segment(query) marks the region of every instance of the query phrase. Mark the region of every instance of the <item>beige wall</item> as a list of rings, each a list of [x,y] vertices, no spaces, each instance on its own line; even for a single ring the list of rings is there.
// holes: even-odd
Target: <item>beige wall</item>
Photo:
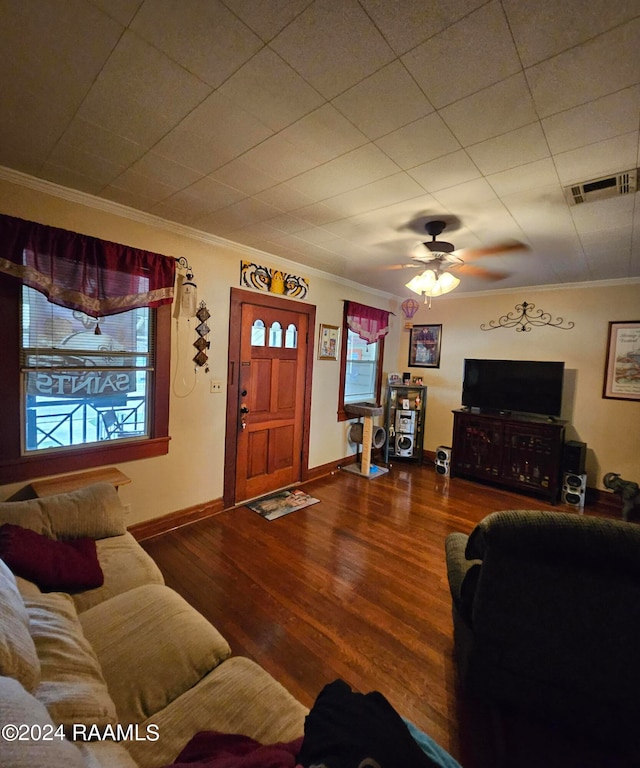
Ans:
[[[198,298],[205,301],[211,313],[210,328],[209,375],[202,368],[195,372],[192,364],[194,332],[185,319],[174,320],[172,339],[172,380],[170,406],[170,447],[167,456],[117,465],[134,481],[120,490],[124,502],[131,505],[129,524],[222,498],[223,481],[228,329],[230,287],[239,285],[240,261],[248,255],[232,247],[224,247],[183,231],[153,223],[149,217],[131,218],[131,213],[116,206],[95,207],[92,200],[71,193],[68,200],[60,197],[54,188],[49,195],[39,184],[34,188],[0,180],[0,212],[177,257],[184,255],[193,269],[198,287]],[[310,468],[316,467],[341,458],[355,450],[347,441],[347,423],[339,423],[336,416],[339,373],[339,362],[314,360],[310,441]],[[307,302],[316,305],[316,322],[341,326],[344,300],[348,299],[385,309],[396,310],[397,302],[386,295],[368,291],[348,282],[268,256],[255,253],[256,261],[309,277],[310,289]],[[385,354],[385,368],[395,366],[400,319],[396,314]],[[0,487],[0,499],[6,498],[25,484],[21,482]],[[209,380],[222,380],[222,394],[210,394]],[[318,327],[312,342],[317,345]]]
[[[434,450],[439,444],[451,445],[453,418],[451,411],[461,405],[463,361],[465,357],[532,360],[556,360],[565,362],[565,381],[562,418],[567,420],[567,439],[587,442],[587,469],[589,486],[602,488],[602,478],[606,472],[619,472],[624,479],[640,481],[640,402],[603,399],[602,392],[609,321],[640,320],[640,280],[624,284],[591,284],[587,286],[549,289],[527,289],[511,292],[496,291],[468,297],[460,293],[433,300],[431,311],[423,305],[411,321],[417,324],[442,324],[441,364],[439,369],[412,368],[412,375],[422,375],[428,390],[424,448]],[[514,311],[523,300],[532,303],[552,316],[576,323],[571,331],[542,326],[525,332],[502,328],[482,332],[480,326]],[[409,332],[402,330],[400,342],[400,370],[407,370]]]

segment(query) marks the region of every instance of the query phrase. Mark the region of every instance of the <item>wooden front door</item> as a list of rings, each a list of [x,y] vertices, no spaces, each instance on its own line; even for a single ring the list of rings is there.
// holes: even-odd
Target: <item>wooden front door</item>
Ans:
[[[225,503],[237,503],[301,481],[308,460],[308,435],[311,361],[308,338],[314,322],[315,308],[293,301],[233,289],[230,337],[230,368],[227,411],[227,430],[225,486]],[[233,468],[228,466],[233,455]],[[232,493],[232,501],[226,497]]]

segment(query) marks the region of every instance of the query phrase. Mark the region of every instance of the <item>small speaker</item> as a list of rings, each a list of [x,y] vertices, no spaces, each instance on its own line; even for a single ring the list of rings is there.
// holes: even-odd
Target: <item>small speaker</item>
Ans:
[[[585,504],[585,500],[587,484],[587,475],[583,473],[565,472],[563,476],[562,490],[561,494],[562,502],[569,505],[582,508]]]
[[[577,441],[568,441],[564,443],[563,456],[563,471],[568,473],[585,474],[586,451],[587,447],[586,443]]]
[[[414,437],[410,434],[398,434],[396,437],[395,447],[397,456],[412,457],[414,450]]]
[[[398,410],[396,413],[396,421],[395,428],[397,433],[401,433],[414,434],[415,430],[415,422],[416,412],[411,410]]]
[[[449,476],[450,474],[450,467],[452,452],[452,448],[445,446],[438,446],[435,455],[435,470],[438,475]]]

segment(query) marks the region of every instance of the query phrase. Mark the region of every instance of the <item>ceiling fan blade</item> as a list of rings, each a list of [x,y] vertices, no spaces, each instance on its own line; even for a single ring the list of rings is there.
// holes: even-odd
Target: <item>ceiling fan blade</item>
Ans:
[[[463,271],[465,275],[476,277],[489,281],[498,281],[508,277],[510,273],[497,270],[491,270],[478,266],[466,264],[461,267],[461,274]]]
[[[515,251],[520,251],[525,252],[531,250],[530,246],[521,242],[514,242],[510,243],[504,243],[482,248],[477,248],[461,249],[462,252],[465,258],[479,258],[486,256],[498,255]]]

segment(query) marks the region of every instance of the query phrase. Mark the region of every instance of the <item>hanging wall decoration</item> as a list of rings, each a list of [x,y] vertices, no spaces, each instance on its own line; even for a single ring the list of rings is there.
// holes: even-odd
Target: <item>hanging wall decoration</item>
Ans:
[[[529,332],[532,327],[548,326],[564,330],[569,330],[573,328],[575,323],[570,321],[563,325],[564,320],[561,316],[553,320],[550,314],[540,309],[536,310],[535,304],[524,301],[522,303],[515,306],[515,312],[510,312],[506,315],[502,316],[496,321],[492,320],[487,324],[481,324],[481,330],[486,331],[501,328],[515,328],[517,332]]]
[[[306,278],[242,260],[241,267],[240,284],[245,287],[252,288],[277,294],[298,298],[306,298],[309,288],[309,282]]]
[[[205,337],[210,333],[210,328],[206,322],[211,316],[204,301],[201,301],[198,309],[195,315],[200,322],[195,330],[198,336],[193,345],[198,351],[193,360],[200,367],[207,364],[208,356],[206,352],[210,347],[210,342]],[[209,371],[208,364],[205,371]]]

